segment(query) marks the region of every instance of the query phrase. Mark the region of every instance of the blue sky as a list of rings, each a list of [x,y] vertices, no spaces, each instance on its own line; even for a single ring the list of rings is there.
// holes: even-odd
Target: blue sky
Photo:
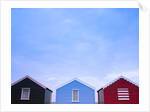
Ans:
[[[137,83],[139,83],[139,8],[123,8],[125,9],[117,8],[37,8],[33,9],[19,8],[12,8],[11,11],[11,83],[27,75],[28,75],[53,90],[58,86],[75,77],[95,87],[96,90],[108,83],[117,77],[123,75]],[[55,101],[55,97],[53,94],[53,101]]]

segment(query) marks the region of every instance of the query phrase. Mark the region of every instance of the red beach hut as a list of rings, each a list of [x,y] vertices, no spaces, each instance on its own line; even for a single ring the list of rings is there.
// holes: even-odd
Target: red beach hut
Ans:
[[[98,93],[98,103],[101,104],[139,104],[139,88],[138,84],[137,84],[134,82],[123,76],[121,76],[117,78],[108,84],[97,91]]]

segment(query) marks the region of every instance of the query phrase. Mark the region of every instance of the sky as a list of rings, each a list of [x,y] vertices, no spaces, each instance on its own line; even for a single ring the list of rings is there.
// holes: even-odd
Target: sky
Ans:
[[[12,8],[11,11],[11,83],[27,75],[31,76],[33,78],[47,87],[54,91],[52,101],[55,102],[55,89],[59,86],[68,81],[74,78],[77,78],[96,88],[96,91],[105,85],[121,75],[122,75],[139,84],[139,8]],[[97,92],[94,94],[97,95]]]

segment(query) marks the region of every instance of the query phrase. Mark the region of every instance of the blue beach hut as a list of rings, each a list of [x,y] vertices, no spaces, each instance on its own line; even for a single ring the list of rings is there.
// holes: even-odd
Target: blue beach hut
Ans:
[[[56,104],[95,104],[95,88],[76,78],[73,79],[60,86],[56,89]]]

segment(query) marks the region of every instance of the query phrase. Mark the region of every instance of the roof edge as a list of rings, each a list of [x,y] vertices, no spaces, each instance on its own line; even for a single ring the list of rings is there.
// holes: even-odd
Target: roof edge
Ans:
[[[46,89],[48,90],[52,92],[53,92],[51,89],[47,88]]]
[[[53,90],[51,90],[45,86],[34,79],[27,75],[25,76],[11,84],[11,86],[12,86],[18,83],[27,78],[28,78],[43,88],[46,89],[46,88],[50,90],[51,91]]]
[[[127,78],[122,75],[118,77],[104,86],[102,87],[103,89],[109,86],[113,83],[120,79],[121,78],[122,78],[131,83],[134,84],[134,85],[139,87],[139,85],[131,80]]]
[[[103,87],[98,90],[96,91],[98,92],[103,89]]]
[[[77,81],[87,86],[88,87],[93,89],[94,91],[95,89],[96,88],[84,82],[77,78],[74,78],[70,80],[57,87],[56,86],[56,90],[72,82],[76,80]]]

